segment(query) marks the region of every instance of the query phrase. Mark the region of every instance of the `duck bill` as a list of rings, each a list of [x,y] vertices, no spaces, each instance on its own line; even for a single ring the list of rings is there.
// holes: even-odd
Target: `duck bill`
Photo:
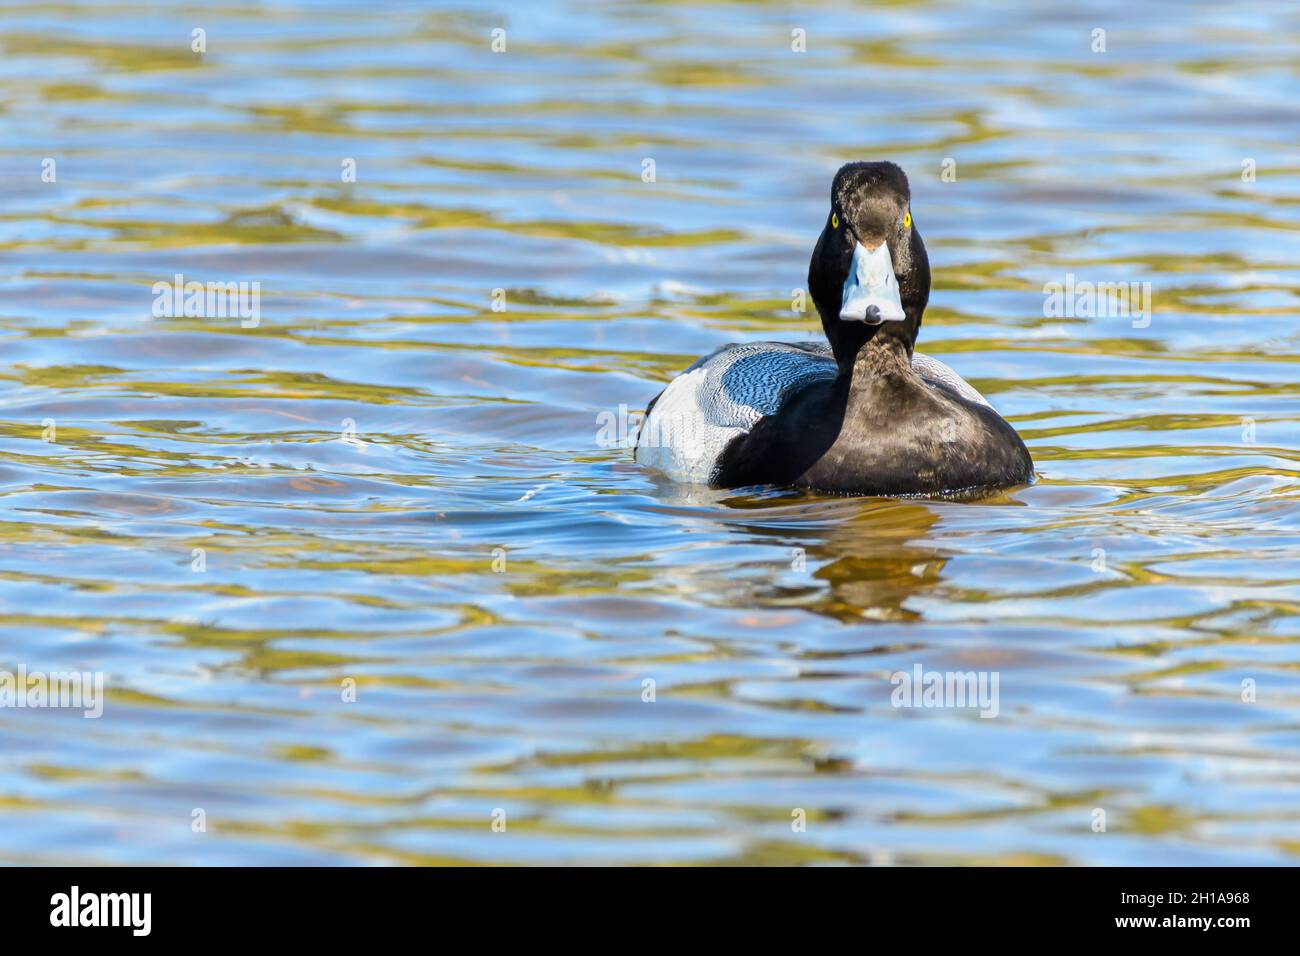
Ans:
[[[892,260],[887,243],[882,241],[871,251],[861,242],[856,243],[848,276],[843,284],[842,307],[839,318],[846,321],[857,321],[875,325],[890,321],[901,321],[905,319],[898,282],[893,269]]]

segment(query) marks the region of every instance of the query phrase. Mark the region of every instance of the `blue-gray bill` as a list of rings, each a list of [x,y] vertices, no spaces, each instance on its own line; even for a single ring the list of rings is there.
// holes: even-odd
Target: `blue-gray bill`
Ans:
[[[905,317],[898,282],[887,243],[882,241],[871,251],[860,241],[855,244],[851,266],[843,286],[841,311],[839,316],[841,320],[859,321],[877,325],[887,321],[902,321]]]

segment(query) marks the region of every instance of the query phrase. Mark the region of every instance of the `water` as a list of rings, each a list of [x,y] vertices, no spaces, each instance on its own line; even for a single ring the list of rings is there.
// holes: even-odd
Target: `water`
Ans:
[[[0,709],[0,861],[11,863],[1295,863],[1300,849],[1300,271],[1300,15],[1293,4],[966,4],[672,4],[358,5],[230,3],[191,9],[148,3],[22,4],[0,7],[0,495],[0,669],[102,671],[108,699],[98,721],[66,709]],[[726,341],[817,338],[816,319],[792,311],[838,164],[871,157],[905,166],[937,279],[920,344],[979,387],[1024,436],[1042,473],[1037,484],[978,502],[829,499],[770,491],[693,492],[655,478],[598,437],[601,418],[639,410],[692,359]],[[892,707],[893,672],[923,669],[997,673],[999,713]],[[153,283],[186,280],[261,283],[260,320],[154,317]],[[1151,282],[1152,318],[1044,316],[1043,283],[1075,280]]]

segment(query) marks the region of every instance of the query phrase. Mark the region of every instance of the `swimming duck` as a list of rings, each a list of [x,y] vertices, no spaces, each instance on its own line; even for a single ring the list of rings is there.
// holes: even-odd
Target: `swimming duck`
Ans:
[[[808,287],[829,343],[731,343],[700,359],[675,379],[650,403],[638,435],[635,459],[679,481],[729,488],[767,484],[838,494],[901,496],[932,495],[1002,488],[1025,483],[1033,477],[1033,461],[1020,437],[979,392],[943,363],[913,351],[931,285],[927,251],[912,216],[909,185],[904,170],[891,162],[858,162],[843,166],[833,179],[829,212],[809,264]]]

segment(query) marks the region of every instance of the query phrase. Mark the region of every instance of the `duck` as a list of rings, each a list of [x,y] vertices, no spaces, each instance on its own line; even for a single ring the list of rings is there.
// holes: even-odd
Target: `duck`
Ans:
[[[767,485],[825,494],[900,497],[944,496],[1007,489],[1033,481],[1034,463],[1021,437],[981,394],[945,363],[914,350],[932,284],[928,253],[912,213],[910,186],[904,170],[888,160],[844,164],[834,176],[824,226],[812,251],[807,290],[818,312],[826,342],[755,342],[726,344],[700,359],[671,381],[647,407],[636,436],[635,461],[678,482],[728,489]]]

